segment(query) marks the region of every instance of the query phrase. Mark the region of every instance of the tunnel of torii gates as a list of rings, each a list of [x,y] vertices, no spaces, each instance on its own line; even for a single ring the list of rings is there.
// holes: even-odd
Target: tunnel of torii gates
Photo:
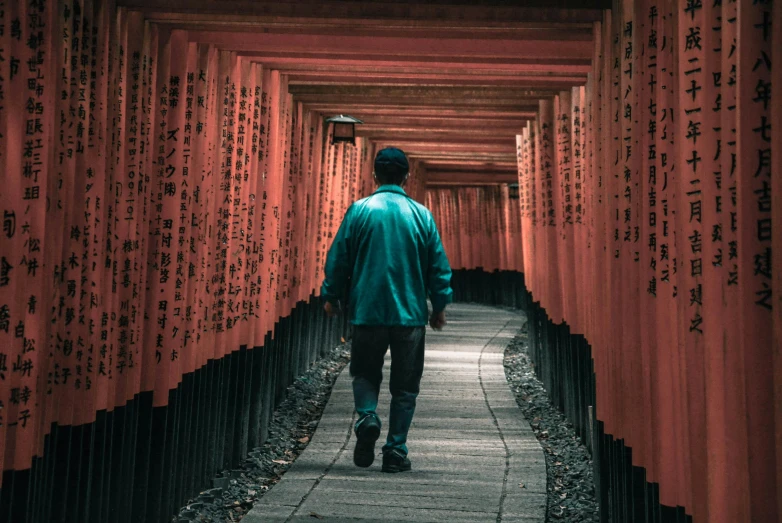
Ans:
[[[408,193],[433,210],[451,262],[457,298],[524,307],[538,372],[592,451],[603,521],[782,522],[782,244],[782,206],[771,197],[781,183],[782,80],[777,62],[782,45],[782,5],[777,1],[646,0],[613,2],[540,1],[518,6],[356,1],[285,2],[226,0],[0,0],[0,462],[0,521],[163,522],[215,475],[265,440],[271,411],[295,376],[346,335],[344,320],[325,320],[318,298],[326,251],[349,203],[372,192],[372,158],[379,148],[395,144],[412,160]],[[325,119],[339,113],[361,118],[356,142],[332,145]]]

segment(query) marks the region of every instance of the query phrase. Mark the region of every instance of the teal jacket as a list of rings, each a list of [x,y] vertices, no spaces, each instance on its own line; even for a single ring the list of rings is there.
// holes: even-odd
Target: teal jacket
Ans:
[[[372,195],[356,202],[348,209],[328,255],[325,268],[325,279],[320,293],[332,304],[345,299],[348,285],[350,286],[349,302],[350,320],[353,325],[424,326],[428,321],[427,296],[431,300],[434,312],[441,312],[452,299],[452,291],[450,287],[451,271],[434,219],[430,211],[410,198],[401,187],[394,185],[383,185]]]

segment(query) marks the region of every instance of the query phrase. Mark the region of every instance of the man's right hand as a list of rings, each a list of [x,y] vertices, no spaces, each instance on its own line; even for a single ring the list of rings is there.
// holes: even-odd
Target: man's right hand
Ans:
[[[338,307],[333,305],[332,303],[327,301],[324,305],[324,310],[327,316],[327,317],[331,318],[335,317],[338,313],[339,312],[339,308]]]
[[[432,313],[429,324],[431,328],[438,331],[442,330],[446,323],[446,317],[445,310],[438,313]]]

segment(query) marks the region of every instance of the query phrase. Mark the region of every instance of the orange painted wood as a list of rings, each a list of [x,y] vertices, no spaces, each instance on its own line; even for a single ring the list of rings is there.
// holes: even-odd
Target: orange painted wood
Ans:
[[[586,142],[586,125],[585,88],[572,88],[571,99],[570,123],[571,129],[572,183],[570,198],[573,226],[573,247],[568,254],[573,257],[570,261],[574,271],[573,278],[573,293],[574,301],[571,311],[572,332],[585,334],[585,300],[587,296],[585,281],[585,274],[586,264],[575,263],[575,252],[587,252],[587,228],[585,224],[585,186],[584,182],[587,172],[586,158],[587,153]]]
[[[732,49],[738,34],[737,5],[729,3],[723,7],[722,47],[724,51],[722,60],[721,75],[725,79],[722,89],[724,108],[721,114],[721,137],[724,150],[720,167],[725,176],[725,182],[722,187],[721,194],[725,208],[723,280],[724,293],[723,312],[726,318],[738,318],[740,306],[738,279],[739,266],[738,247],[738,214],[736,194],[738,177],[737,144],[736,136],[737,126],[737,91],[736,80],[738,54]],[[727,321],[725,325],[725,336],[721,347],[725,354],[725,372],[728,377],[725,381],[723,395],[726,407],[726,421],[723,432],[729,450],[727,467],[731,472],[731,494],[727,497],[726,517],[733,520],[750,520],[749,473],[749,443],[746,428],[746,375],[738,321]]]
[[[778,521],[782,521],[782,454],[779,450],[782,446],[782,353],[779,349],[782,344],[782,290],[782,235],[776,233],[773,238],[773,267],[775,296],[774,309],[774,344],[776,348],[774,352],[774,375],[775,393],[774,400],[775,410],[776,458],[777,462],[776,466],[777,492],[776,491]],[[778,122],[782,121],[782,68],[778,66],[772,70],[772,86],[773,90],[771,103],[772,121]],[[777,153],[772,155],[772,186],[776,188],[782,186],[782,153],[782,133],[777,132],[772,135],[772,149]],[[772,50],[772,56],[778,60],[782,46],[782,32],[778,29],[773,33]],[[774,225],[779,228],[782,221],[782,208],[779,204],[779,196],[776,197],[772,218]],[[776,28],[782,27],[782,3],[778,2],[773,7],[773,23]]]
[[[637,282],[639,306],[638,338],[641,361],[641,377],[643,385],[642,438],[645,443],[645,456],[640,457],[646,464],[648,481],[659,482],[659,433],[655,428],[661,424],[660,412],[657,406],[657,386],[658,376],[656,343],[657,335],[657,277],[656,270],[659,255],[656,226],[659,215],[657,157],[656,141],[658,109],[655,83],[660,81],[659,57],[660,45],[656,37],[659,8],[655,1],[641,3],[637,7],[633,46],[638,48],[634,68],[640,89],[634,109],[639,123],[635,152],[638,158],[637,195],[639,209],[637,250],[639,261]]]
[[[739,278],[739,331],[747,377],[747,430],[750,453],[749,468],[750,519],[760,521],[777,520],[775,467],[777,450],[772,439],[764,436],[774,433],[774,417],[769,414],[766,401],[773,396],[774,381],[773,368],[769,363],[773,360],[773,334],[771,252],[773,235],[779,233],[772,225],[771,185],[771,130],[773,126],[769,102],[763,93],[771,79],[771,32],[766,23],[770,21],[771,5],[739,1],[737,7],[737,40],[741,42],[737,60],[737,190]],[[760,452],[766,457],[762,460],[752,459]]]
[[[541,148],[541,137],[542,133],[540,120],[535,122],[534,137],[534,153],[532,160],[536,167],[535,185],[534,189],[536,196],[535,216],[533,223],[536,228],[535,232],[536,238],[536,252],[535,259],[536,275],[538,290],[537,299],[541,304],[548,300],[547,272],[550,266],[547,260],[547,245],[545,233],[545,228],[547,195],[542,163]]]
[[[409,60],[425,60],[439,56],[447,56],[466,61],[483,62],[489,55],[494,60],[503,59],[511,61],[529,59],[561,61],[564,55],[573,60],[588,60],[590,50],[579,41],[556,40],[506,40],[444,39],[410,38],[387,36],[370,36],[289,34],[242,33],[199,31],[192,31],[190,38],[195,41],[214,43],[222,48],[237,51],[254,51],[262,48],[267,55],[279,52],[289,55],[299,53],[305,55],[315,50],[328,49],[331,56],[354,56],[359,59],[396,55],[393,60],[404,63]]]
[[[655,164],[657,179],[658,210],[655,223],[657,250],[656,280],[657,348],[659,374],[657,405],[661,425],[668,425],[669,430],[659,431],[660,443],[659,476],[667,479],[659,485],[661,502],[670,506],[676,506],[680,501],[680,477],[678,468],[682,458],[677,454],[680,437],[677,431],[676,404],[677,368],[674,348],[677,343],[677,331],[674,327],[677,315],[675,301],[674,264],[675,257],[674,230],[674,129],[672,114],[674,107],[674,44],[662,46],[663,42],[673,42],[673,3],[658,3],[658,16],[654,21],[657,33],[658,51],[658,82],[655,88],[656,107],[655,146],[656,151]]]
[[[27,80],[16,74],[4,78],[0,126],[2,137],[3,270],[0,329],[0,394],[4,405],[0,435],[4,470],[28,468],[33,455],[39,455],[52,422],[68,425],[92,422],[98,409],[112,410],[142,391],[154,390],[154,405],[166,405],[169,391],[189,372],[244,345],[259,345],[276,320],[320,285],[306,258],[316,246],[325,250],[329,243],[318,219],[318,180],[323,147],[321,117],[290,100],[285,79],[229,52],[189,42],[185,31],[165,31],[144,23],[141,15],[100,2],[86,3],[76,12],[68,2],[68,18],[52,2],[40,16],[65,40],[45,39],[46,58],[41,64],[41,89],[31,98],[26,96]],[[368,146],[360,142],[333,164],[335,212],[343,215],[348,202],[367,192]],[[26,39],[8,39],[5,31],[0,47],[16,60],[30,54]],[[95,60],[71,61],[67,54],[50,50],[78,39],[78,51]],[[22,19],[29,14],[24,4],[3,12]],[[44,86],[42,78],[50,78],[56,85]]]
[[[627,435],[625,439],[634,447],[633,458],[635,463],[646,463],[648,451],[644,428],[650,415],[645,409],[645,398],[648,388],[643,367],[644,356],[640,346],[640,309],[641,295],[639,286],[642,195],[641,190],[641,154],[640,139],[643,128],[636,123],[642,114],[639,101],[643,95],[644,86],[640,81],[641,30],[637,15],[640,7],[630,0],[624,0],[622,8],[622,55],[620,119],[621,123],[620,166],[616,172],[620,177],[621,202],[620,206],[621,264],[623,268],[620,279],[622,307],[625,319],[622,326],[621,351],[631,357],[622,357],[626,361],[624,381],[628,384],[627,405],[624,417],[627,421]]]
[[[607,323],[605,327],[609,382],[612,390],[627,390],[628,384],[624,382],[628,361],[620,356],[623,322],[611,321],[623,314],[621,278],[624,267],[621,265],[622,229],[621,185],[623,174],[622,169],[622,112],[623,108],[622,75],[622,34],[623,18],[621,12],[621,3],[614,2],[610,32],[610,81],[607,98],[610,109],[610,133],[608,137],[607,159],[605,167],[608,209],[606,224],[607,244],[609,255],[606,267],[607,297],[606,305]],[[625,410],[626,394],[610,394],[611,409],[607,416],[615,426],[615,431],[624,435],[629,435]]]
[[[280,17],[298,19],[327,16],[351,27],[380,25],[388,27],[389,22],[407,18],[414,21],[438,22],[443,25],[449,25],[455,20],[476,22],[483,26],[538,27],[542,24],[587,23],[599,18],[599,11],[595,9],[565,9],[554,11],[542,10],[535,7],[503,7],[487,10],[480,6],[451,4],[446,7],[432,3],[411,5],[390,3],[373,5],[369,17],[365,11],[356,8],[354,3],[345,1],[319,2],[302,2],[295,4],[265,1],[233,0],[229,3],[207,0],[201,0],[197,3],[183,0],[168,3],[165,9],[161,9],[159,4],[145,0],[125,0],[124,4],[150,13],[163,12],[175,12],[177,19],[189,14],[196,10],[210,19],[232,18],[242,21],[252,17]]]
[[[699,468],[706,465],[701,452],[705,443],[705,417],[703,401],[704,383],[704,333],[708,327],[703,325],[703,266],[707,261],[704,255],[703,203],[707,172],[703,139],[704,111],[707,101],[702,87],[706,80],[705,50],[702,43],[701,28],[705,26],[706,16],[701,8],[686,13],[685,6],[678,5],[674,15],[677,21],[676,51],[678,55],[677,73],[678,95],[675,116],[676,155],[674,160],[676,229],[675,235],[677,259],[676,274],[678,317],[678,355],[681,373],[679,421],[684,430],[680,446],[684,457],[682,477],[687,483],[683,502],[699,519],[707,516],[704,512],[704,482],[699,479],[706,476],[707,471]]]
[[[611,66],[611,26],[610,12],[607,12],[600,27],[600,42],[602,46],[599,61],[599,88],[596,94],[598,98],[599,117],[598,124],[600,128],[606,130],[599,135],[599,146],[596,170],[598,174],[597,192],[593,200],[596,207],[595,218],[595,226],[598,249],[605,252],[608,247],[608,227],[607,223],[608,213],[608,179],[609,133],[611,113],[609,100],[610,94],[608,89]],[[608,394],[609,382],[606,352],[607,326],[607,314],[600,314],[596,319],[595,354],[596,364],[596,387],[597,401],[604,414],[599,414],[604,421],[606,429],[611,434],[611,400]],[[607,304],[606,266],[609,257],[605,254],[596,258],[594,295],[597,305],[606,310]]]
[[[389,5],[376,20],[361,20],[353,37],[343,30],[355,21],[342,3],[331,19],[249,16],[166,13],[177,6],[148,6],[155,20],[110,2],[62,0],[45,4],[43,58],[35,65],[25,23],[17,40],[6,29],[0,37],[4,68],[0,109],[0,265],[0,458],[4,470],[29,468],[53,422],[77,425],[95,420],[95,411],[121,406],[140,391],[154,391],[154,405],[163,406],[183,375],[244,346],[259,346],[281,316],[319,290],[326,253],[349,204],[372,191],[372,160],[378,147],[397,145],[409,152],[412,177],[406,189],[413,198],[430,204],[454,269],[523,270],[529,291],[556,323],[564,322],[591,342],[596,376],[597,414],[607,432],[633,449],[633,459],[659,487],[663,505],[683,505],[696,521],[780,521],[782,395],[779,210],[771,193],[779,184],[779,70],[770,68],[780,46],[780,6],[744,1],[719,6],[663,0],[620,0],[588,31],[596,13],[553,16],[557,23],[496,20],[484,24],[432,21],[433,6],[414,7],[421,19],[391,24],[381,18],[402,8]],[[321,118],[344,111],[366,119],[356,144],[332,146]],[[0,12],[0,25],[34,14],[35,4],[13,2]],[[519,183],[519,200],[510,199],[507,186],[439,187],[438,183]],[[276,6],[277,13],[295,14],[297,6]],[[42,73],[28,83],[27,66]],[[476,12],[448,6],[446,14]],[[86,60],[71,60],[72,45]]]
[[[559,269],[558,280],[559,292],[562,297],[562,318],[575,318],[574,300],[563,297],[575,297],[574,230],[574,184],[572,136],[572,97],[570,91],[563,91],[554,98],[554,117],[552,137],[554,144],[557,179],[554,189],[557,195],[556,211],[558,218],[556,228],[557,258],[556,264]]]
[[[559,190],[561,175],[557,162],[556,147],[556,121],[554,104],[548,100],[542,100],[540,104],[541,108],[541,163],[546,202],[545,207],[546,240],[547,261],[549,265],[547,269],[547,294],[548,302],[544,303],[553,321],[559,324],[563,319],[563,308],[562,292],[559,279],[565,268],[558,265],[559,241],[559,228],[562,222],[562,197]]]
[[[426,193],[426,203],[434,215],[452,269],[472,269],[481,267],[488,272],[499,270],[519,270],[522,251],[521,242],[522,234],[518,201],[509,198],[508,186],[494,186],[496,187],[429,188]],[[467,251],[469,259],[465,261],[462,257],[466,245],[471,246],[471,251]],[[467,221],[461,218],[467,214]]]
[[[707,110],[703,112],[701,154],[706,160],[703,178],[702,221],[703,247],[703,285],[702,316],[706,324],[703,338],[704,358],[705,441],[702,452],[694,453],[693,461],[697,474],[705,475],[708,479],[702,487],[706,492],[701,502],[710,519],[716,521],[729,521],[730,475],[728,456],[732,450],[726,444],[723,432],[726,422],[726,406],[724,392],[724,382],[728,379],[725,352],[709,348],[721,346],[726,335],[724,326],[730,321],[724,314],[724,270],[726,246],[724,239],[726,221],[725,202],[722,195],[722,185],[727,182],[722,156],[725,152],[721,129],[722,111],[728,112],[723,95],[727,83],[722,77],[723,51],[723,29],[726,24],[723,7],[707,5],[703,9],[702,45],[704,52],[704,68],[708,90],[703,103]],[[699,458],[703,460],[703,464],[696,463]]]

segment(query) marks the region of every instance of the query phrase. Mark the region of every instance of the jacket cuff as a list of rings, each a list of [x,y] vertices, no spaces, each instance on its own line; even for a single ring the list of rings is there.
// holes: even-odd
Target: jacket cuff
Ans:
[[[328,291],[332,290],[332,286],[324,282],[321,288],[321,298],[326,301],[335,305],[338,305],[340,297]]]
[[[433,309],[433,313],[436,314],[442,311],[446,308],[447,304],[452,303],[452,291],[450,288],[447,293],[443,294],[435,295],[431,296],[431,300]]]
[[[324,293],[320,293],[323,300],[330,303],[334,305],[338,305],[339,303],[339,298],[336,296]]]

